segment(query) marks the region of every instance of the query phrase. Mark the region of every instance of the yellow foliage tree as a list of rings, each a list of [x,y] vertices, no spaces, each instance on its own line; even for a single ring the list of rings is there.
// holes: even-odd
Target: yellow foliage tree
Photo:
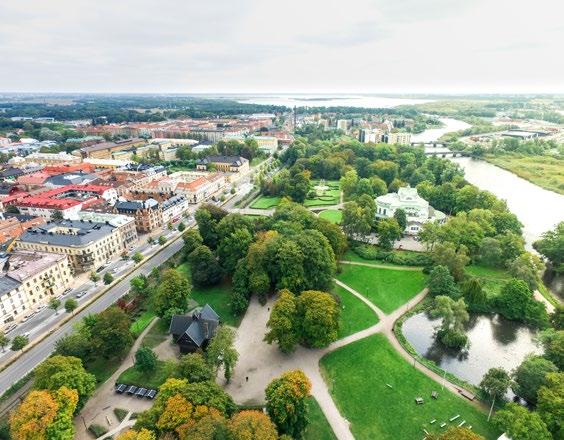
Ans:
[[[129,430],[118,436],[116,440],[156,440],[156,436],[154,432],[144,428],[139,431]]]
[[[30,392],[18,408],[12,414],[10,418],[10,431],[11,435],[14,440],[43,440],[46,434],[47,428],[52,424],[56,417],[59,406],[52,394],[48,391],[44,390]]]
[[[278,436],[277,431],[275,426],[268,416],[259,411],[251,410],[245,410],[247,411],[242,411],[233,416],[228,423],[229,434],[233,440],[277,440]]]
[[[189,422],[191,420],[194,410],[193,405],[189,402],[180,394],[176,394],[167,400],[163,411],[156,424],[157,428],[164,431],[173,431],[178,427]]]

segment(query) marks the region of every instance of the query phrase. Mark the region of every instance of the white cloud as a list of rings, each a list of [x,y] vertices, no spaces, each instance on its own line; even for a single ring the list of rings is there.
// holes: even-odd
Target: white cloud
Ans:
[[[536,0],[533,5],[527,0],[347,0],[288,0],[284,1],[252,0],[197,2],[193,0],[50,0],[20,0],[0,3],[0,90],[9,91],[185,92],[267,92],[271,91],[340,92],[514,92],[529,91],[564,92],[564,58],[560,55],[564,32],[560,19],[564,6],[558,0]]]

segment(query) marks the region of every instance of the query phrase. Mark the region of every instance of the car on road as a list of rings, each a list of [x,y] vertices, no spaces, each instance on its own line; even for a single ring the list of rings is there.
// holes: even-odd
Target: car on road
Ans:
[[[4,331],[5,334],[6,332],[6,334],[14,330],[17,326],[18,325],[14,323],[12,324],[11,324],[7,327],[6,328]]]
[[[30,313],[26,315],[25,315],[21,321],[19,322],[22,323],[23,323],[27,321],[34,316],[34,313]]]
[[[87,291],[81,291],[76,294],[76,298],[80,298],[84,296],[85,294],[86,296]]]
[[[64,290],[63,295],[63,296],[71,292],[72,290],[72,288],[68,288]]]
[[[99,273],[105,269],[108,266],[104,264],[104,265],[101,266],[97,269],[96,270],[97,273]]]
[[[46,305],[44,304],[42,304],[40,305],[36,308],[37,313],[38,312],[46,308]]]

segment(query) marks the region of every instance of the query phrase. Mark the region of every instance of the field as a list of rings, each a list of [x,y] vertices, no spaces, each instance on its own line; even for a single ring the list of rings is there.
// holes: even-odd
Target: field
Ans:
[[[378,318],[376,315],[368,306],[345,289],[340,286],[335,286],[333,292],[339,296],[341,300],[341,312],[340,327],[338,337],[340,339],[374,325],[378,322]]]
[[[537,155],[533,156],[528,156],[515,154],[505,155],[500,156],[488,155],[485,158],[488,162],[507,170],[545,189],[556,192],[560,194],[564,194],[564,160],[553,157]]]
[[[189,298],[195,301],[201,306],[208,304],[213,308],[220,317],[220,321],[228,325],[238,327],[243,316],[239,317],[232,314],[230,307],[231,284],[225,282],[218,285],[205,288],[193,287]],[[190,269],[188,263],[184,262],[175,269],[190,280]]]
[[[277,196],[261,196],[253,202],[249,207],[253,209],[270,209],[276,207],[280,202],[282,198]]]
[[[340,224],[342,220],[342,211],[340,210],[334,210],[328,209],[330,210],[325,210],[320,212],[319,215],[320,218],[323,218],[335,224]]]
[[[465,268],[466,273],[480,279],[482,283],[483,288],[489,297],[495,297],[500,293],[502,288],[511,277],[509,273],[504,269],[492,268],[479,265],[470,265]]]
[[[309,422],[304,435],[304,440],[337,440],[326,418],[314,397],[308,397],[307,403],[309,412],[308,414]]]
[[[148,326],[155,316],[154,312],[149,311],[145,311],[131,324],[130,329],[131,333],[133,334],[135,338],[139,336],[143,331]]]
[[[493,440],[500,435],[494,427],[486,422],[486,414],[481,412],[466,401],[447,391],[441,391],[440,385],[414,368],[397,353],[382,334],[377,334],[348,345],[322,358],[320,362],[323,374],[334,400],[341,413],[351,424],[351,431],[357,440],[367,439],[419,439],[424,437],[424,428],[429,432],[437,432],[441,429],[439,425],[444,422],[449,426],[455,426],[462,421],[466,421],[465,426],[472,426],[473,431]],[[423,397],[424,405],[416,405],[414,401],[415,397]],[[430,395],[432,391],[436,391],[440,394],[437,400],[431,399]],[[449,418],[460,415],[456,422],[450,422]],[[435,424],[429,423],[436,418]]]
[[[167,339],[168,335],[169,323],[159,319],[151,328],[144,337],[142,341],[142,345],[147,347],[154,348],[159,345]]]
[[[359,292],[386,313],[390,313],[411,299],[425,287],[426,276],[420,270],[403,270],[393,269],[351,265],[344,264],[342,267],[342,272],[336,277],[342,282]]]
[[[154,372],[144,373],[141,372],[134,367],[131,367],[122,372],[116,382],[141,387],[157,389],[161,384],[165,382],[167,378],[171,376],[175,367],[175,363],[162,361],[158,360],[157,367]]]

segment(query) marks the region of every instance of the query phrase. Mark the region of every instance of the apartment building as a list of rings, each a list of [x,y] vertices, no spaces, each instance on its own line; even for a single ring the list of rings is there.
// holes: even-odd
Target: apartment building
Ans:
[[[113,142],[105,142],[81,148],[78,151],[80,155],[84,158],[113,159],[113,153],[125,150],[135,150],[135,148],[145,145],[146,141],[141,138],[134,138]]]
[[[411,133],[401,132],[394,133],[392,132],[383,136],[384,143],[385,142],[389,144],[410,144],[411,140]]]
[[[23,250],[19,250],[9,254],[0,255],[0,326],[4,327],[8,323],[21,320],[24,316],[28,315],[41,306],[45,306],[51,298],[61,294],[71,285],[73,278],[73,272],[67,255]]]
[[[45,223],[45,219],[42,217],[35,217],[22,214],[0,213],[0,244],[6,243],[17,238],[28,229]]]
[[[78,214],[78,220],[86,222],[101,223],[106,223],[117,228],[118,233],[120,236],[120,241],[123,245],[123,252],[129,247],[137,243],[138,236],[134,217],[124,215],[111,213],[90,211],[80,211]]]
[[[81,220],[62,220],[64,221],[52,222],[28,230],[21,235],[16,243],[17,249],[64,254],[68,255],[70,263],[76,272],[83,272],[95,270],[107,261],[122,254],[125,249],[121,234],[118,228],[108,223],[99,223]]]
[[[134,217],[136,226],[138,232],[146,233],[150,233],[163,226],[163,220],[162,209],[160,205],[156,200],[150,198],[146,200],[142,200],[118,201],[114,206],[114,213],[130,216]]]

